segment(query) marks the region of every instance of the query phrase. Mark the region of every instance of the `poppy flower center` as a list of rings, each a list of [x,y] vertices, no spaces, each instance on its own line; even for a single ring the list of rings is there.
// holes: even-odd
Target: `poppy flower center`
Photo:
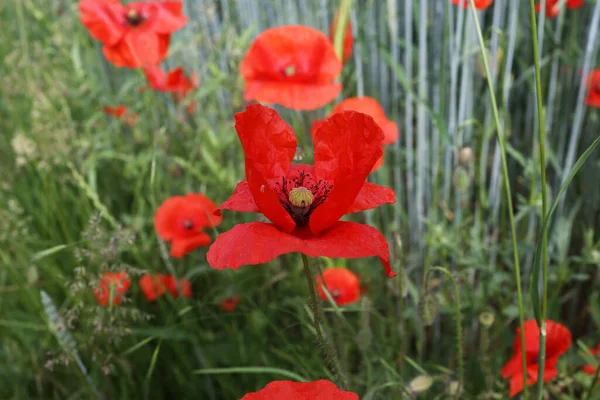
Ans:
[[[292,179],[288,179],[282,176],[281,181],[275,182],[273,188],[278,194],[279,200],[282,205],[294,220],[297,226],[301,227],[307,224],[310,216],[314,209],[323,203],[327,197],[328,193],[331,191],[332,185],[322,180],[316,182],[312,175],[304,172],[300,171],[298,176]]]
[[[331,294],[332,298],[336,299],[340,297],[341,295],[340,291],[337,289],[335,289],[331,291]]]
[[[290,65],[286,67],[284,71],[284,75],[288,77],[294,76],[296,73],[296,69],[294,66]]]
[[[145,19],[141,13],[137,10],[132,8],[127,11],[126,15],[126,19],[129,24],[133,26],[137,26],[141,24]]]
[[[600,79],[596,79],[594,83],[593,87],[596,92],[600,93]]]
[[[186,219],[185,221],[184,219],[183,225],[184,229],[188,230],[192,230],[193,228],[193,223],[190,219]]]

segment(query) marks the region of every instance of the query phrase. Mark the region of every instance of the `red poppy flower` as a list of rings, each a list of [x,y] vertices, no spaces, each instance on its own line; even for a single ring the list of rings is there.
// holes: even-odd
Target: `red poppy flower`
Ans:
[[[287,380],[272,381],[259,391],[246,394],[241,400],[278,400],[282,399],[289,400],[323,400],[327,399],[344,400],[359,400],[358,394],[341,390],[332,382],[325,380],[319,380],[311,382],[295,382]]]
[[[164,201],[157,210],[154,219],[155,228],[158,234],[163,240],[171,242],[171,249],[170,254],[174,257],[179,258],[198,247],[210,245],[211,240],[210,236],[201,229],[208,228],[216,226],[220,224],[222,217],[213,215],[216,207],[214,203],[204,195],[191,193],[184,196],[173,196]]]
[[[188,298],[192,296],[190,281],[180,278],[178,283],[173,275],[155,274],[157,275],[144,274],[140,279],[139,284],[142,291],[148,301],[152,302],[165,294],[165,290],[169,292],[174,298],[178,298],[180,294],[179,288],[183,296]]]
[[[104,55],[112,63],[118,67],[138,68],[146,64],[157,64],[164,60],[167,54],[171,34],[185,25],[188,17],[182,15],[182,2],[178,1],[148,2],[133,2],[123,6],[118,0],[80,0],[79,5],[81,22],[89,31],[92,37],[102,42]]]
[[[124,121],[131,126],[135,125],[138,117],[138,114],[133,113],[129,112],[128,108],[123,105],[119,105],[114,107],[108,106],[104,106],[104,112],[109,115],[111,115]]]
[[[207,253],[207,260],[213,268],[220,269],[265,263],[284,253],[300,252],[312,257],[320,256],[353,258],[379,256],[388,276],[395,276],[389,264],[389,251],[387,242],[377,229],[360,223],[338,221],[343,215],[368,209],[395,202],[395,194],[391,189],[365,182],[373,165],[381,155],[382,131],[372,118],[364,114],[351,111],[337,113],[325,120],[315,134],[314,165],[291,164],[297,147],[296,137],[288,124],[273,110],[259,104],[248,105],[245,111],[235,115],[237,132],[245,153],[246,180],[239,182],[232,196],[219,207],[217,214],[223,209],[245,212],[260,212],[274,223],[255,222],[238,225],[226,233],[220,234]]]
[[[583,372],[584,372],[589,375],[595,375],[597,367],[593,365],[589,364],[586,365],[582,367]],[[596,356],[600,356],[600,343],[595,347],[597,348],[591,348],[589,349],[592,355]]]
[[[177,102],[182,101],[191,92],[198,87],[199,81],[195,72],[192,72],[189,77],[186,76],[183,68],[181,67],[169,71],[165,74],[161,67],[156,65],[144,67],[144,72],[151,88],[158,91],[172,93],[173,99]],[[196,106],[196,101],[191,101],[186,109],[189,114],[193,114]],[[143,91],[145,88],[141,88]]]
[[[332,101],[341,92],[341,84],[333,82],[340,73],[342,66],[329,39],[322,33],[310,27],[295,25],[270,28],[258,35],[251,45],[241,64],[241,75],[246,82],[244,97],[246,101],[254,100],[265,103],[278,104],[297,110],[309,110],[316,109]]]
[[[474,4],[476,9],[481,10],[488,8],[493,2],[493,0],[474,0]],[[469,0],[452,0],[452,3],[456,5],[460,5],[465,8],[469,8]]]
[[[520,334],[520,328],[516,329],[516,335],[513,345],[513,356],[504,366],[501,371],[502,377],[506,379],[510,378],[510,397],[514,396],[523,390],[525,377],[527,377],[527,385],[530,385],[538,380],[538,359],[540,347],[539,339],[540,331],[536,321],[534,319],[525,321],[525,349],[526,353],[527,369],[525,373],[522,370],[522,362]],[[551,320],[547,320],[546,357],[543,381],[547,382],[553,379],[558,373],[556,366],[559,356],[565,353],[571,345],[571,332],[564,326]]]
[[[361,112],[370,116],[374,119],[376,123],[380,126],[384,133],[383,145],[391,144],[397,141],[399,137],[398,129],[397,125],[394,121],[388,120],[382,107],[375,99],[365,96],[363,97],[358,97],[348,98],[335,106],[330,115],[340,112],[349,110]],[[314,134],[324,121],[322,120],[314,122],[311,128],[311,134],[314,138]],[[373,171],[377,170],[383,163],[383,153],[374,166]]]
[[[116,272],[114,273],[106,272],[99,281],[99,288],[94,291],[96,299],[101,306],[108,306],[112,293],[112,305],[119,305],[124,295],[130,287],[130,282],[126,273],[124,272]]]
[[[327,289],[336,303],[340,306],[356,302],[360,299],[361,289],[358,276],[348,269],[344,268],[329,268],[323,271],[323,276]],[[328,299],[322,287],[321,275],[317,275],[317,283],[320,297],[326,302]]]
[[[594,107],[600,108],[600,68],[591,72],[588,77],[588,93],[586,101],[586,105]]]
[[[547,18],[554,18],[559,15],[560,10],[561,0],[546,0],[546,9],[545,13]],[[569,9],[573,9],[578,8],[583,6],[584,0],[567,0],[566,4]],[[541,7],[541,2],[535,5],[536,12],[540,13]]]
[[[352,54],[353,40],[351,23],[349,19],[346,25],[346,29],[343,44],[343,63],[346,63]],[[334,43],[335,37],[335,32],[337,28],[338,13],[337,12],[332,23],[330,26],[329,37],[332,44]]]
[[[220,304],[220,305],[223,310],[227,312],[233,312],[237,307],[240,302],[240,298],[236,296],[225,299]]]
[[[177,299],[181,293],[185,297],[189,298],[192,296],[191,285],[190,280],[182,279],[176,280],[173,275],[159,275],[159,279],[171,295],[173,297]]]

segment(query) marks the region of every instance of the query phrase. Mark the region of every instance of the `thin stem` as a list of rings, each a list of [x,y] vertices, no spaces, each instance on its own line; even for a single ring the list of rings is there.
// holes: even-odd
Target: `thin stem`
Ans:
[[[308,258],[305,254],[301,254],[305,274],[309,288],[311,299],[313,314],[313,321],[316,332],[321,345],[324,349],[328,360],[332,365],[335,373],[340,381],[340,385],[343,389],[347,386],[345,376],[342,371],[339,361],[336,356],[335,351],[333,348],[325,338],[322,331],[320,323],[321,319],[321,309],[317,298],[316,289],[313,276]]]
[[[505,145],[505,139],[500,122],[498,109],[485,45],[475,7],[474,0],[469,0],[469,2],[476,28],[482,58],[486,75],[492,106],[492,110],[498,138],[498,145],[500,150],[503,186],[505,191],[511,236],[515,277],[517,288],[517,297],[519,313],[519,318],[521,342],[522,368],[523,374],[527,369],[527,364],[525,346],[524,312],[521,282],[521,276],[517,236],[512,203],[512,196],[509,178]],[[524,400],[528,400],[528,392],[527,385],[524,386],[523,396]]]
[[[425,293],[428,292],[429,277],[432,271],[437,271],[446,275],[451,282],[455,297],[455,312],[456,334],[457,335],[456,342],[456,347],[458,362],[458,373],[459,385],[456,391],[456,399],[460,398],[461,389],[463,388],[464,380],[464,367],[462,339],[462,321],[460,301],[460,294],[456,281],[451,273],[447,269],[440,267],[432,267],[427,270],[425,277]]]
[[[534,0],[530,0],[530,10],[531,28],[534,59],[535,76],[539,134],[539,143],[541,182],[542,206],[542,220],[546,219],[547,209],[546,173],[545,168],[546,164],[545,151],[545,135],[544,112],[543,108],[539,56]],[[541,400],[543,396],[545,357],[546,359],[546,326],[547,304],[548,264],[548,239],[547,231],[544,231],[542,238],[542,263],[543,267],[542,274],[543,279],[542,298],[542,308],[540,322],[540,349],[538,363],[537,399]]]

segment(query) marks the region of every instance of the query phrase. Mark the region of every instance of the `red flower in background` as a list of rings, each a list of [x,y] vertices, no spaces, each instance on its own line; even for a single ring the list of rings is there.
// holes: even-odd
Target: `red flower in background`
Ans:
[[[135,125],[139,114],[131,113],[125,105],[119,105],[114,107],[110,106],[104,106],[104,112],[109,115],[111,115],[122,120],[131,126]]]
[[[154,219],[155,228],[158,234],[163,240],[171,242],[171,256],[179,258],[198,247],[210,245],[211,241],[211,237],[206,233],[202,229],[216,226],[220,224],[222,217],[213,215],[216,208],[215,204],[205,196],[201,194],[194,194],[190,193],[185,196],[173,196],[164,201],[157,210]]]
[[[349,110],[361,112],[370,116],[374,119],[376,123],[380,126],[384,133],[384,139],[382,143],[384,145],[392,144],[398,140],[399,134],[397,125],[394,121],[388,120],[382,107],[375,99],[365,96],[363,97],[358,97],[348,98],[335,106],[330,115],[340,112]],[[314,134],[323,122],[323,120],[312,123],[311,134],[314,138]],[[374,166],[373,171],[377,170],[383,164],[383,153]]]
[[[600,68],[591,72],[588,76],[588,92],[586,101],[586,105],[594,107],[600,108]]]
[[[524,386],[525,377],[527,377],[526,385],[530,385],[538,380],[538,361],[540,346],[539,337],[540,331],[536,321],[534,319],[525,321],[525,346],[527,366],[526,372],[522,371],[522,362],[520,334],[520,328],[517,328],[516,335],[513,345],[513,356],[504,366],[501,371],[502,378],[510,379],[510,396],[512,397],[519,393],[523,390]],[[551,320],[547,320],[546,357],[543,381],[547,382],[553,379],[558,373],[556,366],[559,356],[565,353],[571,345],[571,332],[564,326]]]
[[[118,67],[138,68],[146,64],[159,64],[167,55],[171,34],[185,25],[188,18],[182,14],[183,3],[179,1],[147,2],[133,2],[123,6],[119,0],[80,0],[79,7],[81,22],[89,31],[91,36],[103,43],[103,53],[108,60]]]
[[[595,375],[596,371],[596,367],[590,364],[586,365],[582,367],[583,372],[589,375]],[[591,348],[589,349],[592,355],[596,356],[600,356],[600,343],[595,347],[597,348]]]
[[[281,254],[299,252],[312,257],[319,256],[353,258],[379,256],[388,276],[395,276],[389,264],[389,251],[387,242],[378,229],[354,222],[338,221],[343,215],[373,208],[395,202],[395,195],[391,189],[365,182],[374,164],[381,155],[382,131],[372,118],[364,114],[350,111],[335,114],[323,122],[314,137],[314,165],[292,164],[297,145],[295,134],[274,110],[255,103],[235,115],[237,132],[245,153],[246,180],[238,183],[232,196],[219,207],[217,214],[223,209],[245,212],[260,212],[274,223],[255,222],[237,225],[229,231],[219,235],[207,254],[208,263],[215,269],[233,268],[269,262]]]
[[[353,40],[351,23],[349,19],[346,25],[346,29],[344,37],[343,46],[343,63],[346,63],[352,54]],[[335,36],[335,32],[337,28],[338,14],[337,12],[333,21],[331,25],[330,24],[329,36],[331,43],[334,44]]]
[[[156,65],[144,67],[144,72],[149,84],[150,88],[162,92],[167,92],[172,94],[173,98],[176,102],[182,101],[188,94],[198,87],[199,81],[195,72],[192,72],[189,77],[186,76],[183,68],[179,67],[169,71],[165,74],[161,67]],[[187,113],[192,114],[195,109],[196,104],[193,100],[187,107]]]
[[[192,296],[191,287],[191,283],[185,279],[180,279],[177,281],[173,275],[156,274],[156,275],[145,274],[140,278],[139,285],[147,300],[151,302],[164,295],[166,289],[174,298],[178,298],[180,294],[188,298]]]
[[[358,276],[348,269],[344,268],[329,268],[323,271],[323,276],[327,290],[328,290],[337,305],[344,305],[356,302],[360,299],[361,290]],[[321,275],[317,275],[317,283],[320,297],[326,302],[328,299],[322,287]]]
[[[111,290],[112,292],[112,305],[118,305],[129,288],[130,286],[130,282],[126,273],[124,272],[114,272],[116,273],[105,272],[99,282],[99,288],[95,290],[94,294],[98,303],[103,306],[108,306],[111,296]]]
[[[481,10],[488,8],[493,2],[493,0],[474,0],[474,4],[476,9]],[[452,3],[456,5],[460,5],[465,8],[469,8],[469,0],[452,0]]]
[[[220,306],[224,311],[229,312],[233,312],[237,307],[240,302],[240,298],[236,296],[232,297],[231,297],[224,300],[220,303]]]
[[[559,15],[560,9],[560,5],[562,0],[546,0],[546,7],[545,13],[548,18],[554,18]],[[583,6],[584,0],[567,0],[566,4],[569,9],[573,9],[578,8]],[[536,12],[540,13],[541,9],[541,2],[535,5]]]
[[[332,382],[325,380],[319,380],[311,382],[295,382],[287,380],[272,381],[262,389],[256,392],[246,394],[241,400],[279,400],[283,399],[288,400],[327,400],[331,399],[340,400],[360,400],[357,394],[341,390]]]
[[[244,96],[246,101],[254,100],[265,103],[278,104],[297,110],[309,110],[316,109],[332,101],[341,92],[341,84],[333,82],[340,73],[342,66],[331,43],[324,34],[310,27],[295,25],[270,28],[258,35],[251,45],[241,64],[241,75],[246,82]]]

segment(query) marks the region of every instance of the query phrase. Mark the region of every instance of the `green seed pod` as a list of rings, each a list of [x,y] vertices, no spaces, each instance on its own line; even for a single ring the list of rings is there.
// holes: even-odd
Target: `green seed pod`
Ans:
[[[482,312],[479,316],[479,321],[481,325],[485,328],[489,328],[493,325],[495,318],[494,314],[491,312]]]
[[[434,321],[437,315],[438,307],[436,299],[430,295],[425,295],[420,299],[418,307],[419,314],[425,325],[427,326],[431,325]]]

